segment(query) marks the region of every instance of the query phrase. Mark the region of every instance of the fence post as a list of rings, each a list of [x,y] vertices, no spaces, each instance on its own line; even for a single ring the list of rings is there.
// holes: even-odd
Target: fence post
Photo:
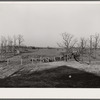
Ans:
[[[55,56],[54,58],[54,63],[55,61]]]

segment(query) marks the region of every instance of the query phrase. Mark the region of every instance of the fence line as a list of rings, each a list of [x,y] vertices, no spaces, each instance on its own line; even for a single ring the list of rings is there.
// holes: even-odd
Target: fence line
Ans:
[[[51,62],[62,61],[67,61],[68,59],[68,57],[66,56],[60,56],[46,57],[40,57],[42,56],[38,57],[31,57],[29,58],[25,57],[21,57],[20,55],[20,59],[19,62],[20,60],[20,65],[23,65],[25,60],[28,64],[28,60],[29,62],[29,63],[33,64],[36,63],[40,63],[38,62],[43,63]],[[7,60],[7,66],[10,65],[11,61],[9,57]],[[69,59],[71,59],[70,57]]]
[[[6,64],[7,66],[11,64],[12,61],[13,63],[16,62],[20,62],[20,65],[23,65],[24,63],[24,61],[29,62],[32,64],[37,63],[43,63],[50,62],[61,61],[61,57],[33,57],[29,58],[25,58],[27,59],[21,58],[17,60],[15,60],[13,61],[12,59],[8,58],[6,62]]]

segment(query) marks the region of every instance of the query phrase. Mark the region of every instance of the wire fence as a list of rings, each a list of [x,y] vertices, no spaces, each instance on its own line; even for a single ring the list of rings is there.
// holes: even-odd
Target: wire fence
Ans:
[[[21,56],[15,60],[8,58],[5,63],[6,63],[6,66],[13,65],[22,65],[31,64],[44,63],[54,62],[59,61],[66,61],[67,57],[60,56],[56,57],[30,57],[32,58],[22,57]]]

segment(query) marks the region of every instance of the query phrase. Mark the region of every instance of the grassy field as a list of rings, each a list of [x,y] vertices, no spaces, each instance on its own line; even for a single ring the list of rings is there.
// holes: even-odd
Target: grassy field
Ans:
[[[66,66],[68,67],[64,66],[60,66],[60,67],[49,69],[41,71],[38,71],[30,73],[27,71],[21,72],[23,73],[19,76],[16,76],[10,77],[3,79],[0,80],[0,87],[27,87],[40,88],[44,88],[42,87],[47,88],[95,88],[100,87],[100,77],[93,75],[93,74],[78,70],[78,69],[73,68]]]

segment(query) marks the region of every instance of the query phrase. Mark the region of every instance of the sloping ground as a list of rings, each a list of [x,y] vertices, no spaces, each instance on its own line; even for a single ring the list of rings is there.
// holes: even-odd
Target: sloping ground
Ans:
[[[0,69],[0,78],[2,79],[8,77],[13,74],[19,71],[24,67],[22,66],[18,66],[14,65],[16,66],[8,66],[4,68]]]
[[[70,61],[66,62],[62,61],[61,62],[43,63],[27,64],[28,65],[18,66],[9,66],[5,68],[1,69],[0,70],[0,77],[3,79],[0,79],[0,87],[42,87],[40,88],[46,87],[69,88],[71,87],[76,88],[95,88],[99,87],[100,89],[100,70],[99,65],[95,66],[93,65],[81,64],[78,62],[74,61]]]
[[[100,88],[100,77],[94,75],[90,73],[84,72],[86,71],[81,71],[75,68],[73,68],[66,66],[61,66],[59,67],[48,69],[41,71],[37,71],[30,73],[27,71],[25,72],[24,70],[24,73],[19,76],[14,76],[10,77],[0,80],[0,87],[22,87],[26,88],[24,87],[43,88]]]
[[[10,65],[5,67],[1,67],[0,72],[0,78],[4,78],[8,77],[12,75],[16,75],[17,73],[17,76],[20,72],[24,71],[22,72],[27,71],[32,72],[42,70],[53,68],[63,65],[63,62],[54,62],[50,63],[36,63],[32,64],[20,65]]]
[[[14,64],[12,65],[0,67],[0,77],[1,79],[4,78],[8,77],[12,75],[14,75],[19,72],[22,71],[30,71],[31,72],[35,71],[39,70],[37,71],[47,69],[55,67],[59,67],[57,66],[52,66],[47,63],[37,63],[31,64],[32,63],[24,65],[19,65],[15,64],[14,66]]]
[[[32,64],[31,60],[30,62],[31,57],[35,57],[33,56],[37,55],[52,56],[57,55],[61,52],[59,51],[58,51],[55,49],[38,49],[40,50],[35,50],[35,51],[31,53],[27,53],[23,54],[21,54],[28,57],[28,58],[23,60],[23,65],[21,65],[21,55],[14,56],[14,57],[9,58],[10,61],[7,67],[7,62],[1,64],[0,62],[0,78],[4,78],[9,76],[17,72],[19,72],[17,71],[24,69],[22,70],[27,70],[34,71],[38,69],[38,70],[42,70],[40,69],[43,68],[41,69],[45,68],[43,69],[48,68],[50,67],[48,67],[49,65],[50,64],[45,65],[47,64],[38,64],[38,65],[39,66],[42,67],[40,68],[38,67],[37,66],[36,64]],[[44,67],[45,66],[47,67]]]
[[[67,65],[73,67],[71,68],[76,68],[80,70],[86,71],[87,72],[92,73],[96,75],[100,76],[100,64],[90,64],[90,65],[83,63],[84,64],[80,63],[74,61],[72,62],[68,62]]]
[[[100,76],[100,65],[98,64],[91,64],[89,65],[84,63],[80,63],[75,61],[67,61],[69,62],[63,61],[60,61],[58,62],[43,63],[38,63],[37,65],[33,65],[36,67],[36,70],[41,70],[53,68],[61,66],[70,66],[70,67],[78,69],[84,71],[95,74],[96,75]],[[27,69],[30,68],[31,68],[31,71],[35,71],[35,70],[31,64],[28,65],[30,66],[25,65],[27,66],[23,69],[24,71],[27,67]]]
[[[16,75],[20,74],[18,73],[22,74],[22,72],[27,71],[29,71],[31,73],[35,71],[39,71],[48,69],[55,68],[61,66],[69,66],[73,68],[77,68],[76,69],[91,73],[95,74],[96,75],[100,76],[100,65],[93,65],[81,64],[78,62],[74,61],[70,61],[66,62],[64,61],[60,61],[58,62],[44,63],[36,63],[32,64],[20,65],[16,66],[18,65],[8,66],[5,67],[0,69],[0,78],[4,78],[13,75],[11,74]]]

